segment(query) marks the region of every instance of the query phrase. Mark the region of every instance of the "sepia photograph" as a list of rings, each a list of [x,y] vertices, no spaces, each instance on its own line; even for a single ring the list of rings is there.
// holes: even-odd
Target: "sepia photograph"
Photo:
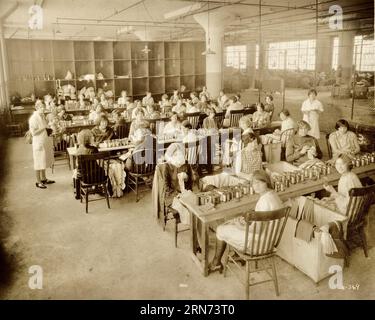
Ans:
[[[0,0],[0,300],[144,300],[132,308],[137,317],[165,318],[212,315],[234,320],[240,309],[236,302],[267,300],[375,300],[375,83],[374,0]]]

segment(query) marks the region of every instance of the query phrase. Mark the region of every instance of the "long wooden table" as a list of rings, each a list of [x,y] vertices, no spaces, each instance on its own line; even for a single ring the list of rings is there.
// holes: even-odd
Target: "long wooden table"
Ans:
[[[105,147],[98,148],[98,151],[101,152],[120,152],[134,147],[134,145],[132,144],[128,144],[126,145],[119,146],[113,147],[109,147],[103,148]],[[66,149],[69,156],[69,160],[71,165],[71,168],[74,169],[76,168],[77,148],[75,147],[70,147]]]
[[[194,197],[181,197],[179,201],[190,211],[191,219],[191,248],[192,258],[199,268],[204,276],[208,276],[208,258],[209,248],[208,244],[209,236],[209,226],[221,220],[227,220],[241,215],[255,208],[256,203],[259,199],[259,195],[246,195],[238,201],[236,199],[226,203],[221,203],[211,210],[204,210],[205,206],[198,206]],[[308,180],[291,186],[284,191],[277,193],[283,201],[296,197],[318,191],[323,189],[323,178],[316,180]],[[375,174],[375,164],[371,164],[366,166],[354,168],[353,171],[357,174],[360,179]],[[197,223],[198,219],[202,227],[201,244],[201,260],[197,255],[198,241],[197,232]],[[337,185],[340,175],[334,170],[334,172],[326,176],[330,185]]]

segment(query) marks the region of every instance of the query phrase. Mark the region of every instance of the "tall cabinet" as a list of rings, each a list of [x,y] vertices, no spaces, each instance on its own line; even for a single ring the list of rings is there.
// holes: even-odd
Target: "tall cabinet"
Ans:
[[[205,42],[125,42],[97,41],[33,40],[12,40],[6,40],[10,78],[10,95],[30,96],[33,92],[37,96],[43,96],[48,93],[55,94],[58,85],[72,84],[78,91],[84,87],[102,88],[106,91],[111,90],[117,98],[122,90],[126,90],[129,96],[137,99],[145,95],[147,90],[157,97],[164,93],[172,93],[174,89],[179,89],[181,85],[185,85],[187,91],[200,90],[205,84],[205,56],[200,55],[205,49]],[[144,52],[145,44],[150,48],[149,52]],[[66,79],[68,71],[72,74],[72,78]]]

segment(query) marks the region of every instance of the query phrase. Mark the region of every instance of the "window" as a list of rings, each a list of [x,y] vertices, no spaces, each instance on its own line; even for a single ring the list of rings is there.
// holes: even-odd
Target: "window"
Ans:
[[[338,37],[334,37],[333,39],[332,56],[332,65],[331,63],[332,69],[337,70],[338,65],[339,47],[339,39]]]
[[[258,69],[259,69],[259,44],[256,44],[255,51],[255,68]]]
[[[246,46],[228,46],[225,51],[226,55],[226,66],[228,67],[232,67],[238,69],[243,70],[247,68],[247,50]]]
[[[368,39],[361,35],[354,38],[353,62],[355,65],[357,71],[375,71],[375,56],[374,58],[375,50],[374,46],[375,44],[374,39]]]
[[[272,43],[269,44],[268,61],[268,69],[277,69],[300,70],[315,70],[315,47],[316,45],[315,40],[303,40],[301,41],[282,42]]]

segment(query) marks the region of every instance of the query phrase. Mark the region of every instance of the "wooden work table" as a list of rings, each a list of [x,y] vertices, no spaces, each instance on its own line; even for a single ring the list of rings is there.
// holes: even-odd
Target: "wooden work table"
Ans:
[[[208,234],[210,225],[221,220],[227,220],[243,214],[254,208],[259,197],[258,195],[245,195],[239,200],[235,199],[225,203],[221,203],[217,205],[213,209],[205,210],[206,206],[199,206],[196,202],[196,197],[185,197],[181,196],[180,201],[190,211],[191,217],[191,243],[192,257],[194,261],[198,266],[204,276],[208,276]],[[296,197],[318,191],[323,189],[323,178],[316,180],[308,180],[291,186],[282,192],[277,193],[283,201]],[[354,168],[352,171],[357,174],[360,179],[375,174],[375,163],[366,166]],[[198,240],[197,235],[198,231],[196,226],[198,219],[202,227],[201,244],[200,242],[202,258],[200,260],[197,255]],[[333,169],[334,172],[326,176],[329,184],[337,186],[340,175]]]

